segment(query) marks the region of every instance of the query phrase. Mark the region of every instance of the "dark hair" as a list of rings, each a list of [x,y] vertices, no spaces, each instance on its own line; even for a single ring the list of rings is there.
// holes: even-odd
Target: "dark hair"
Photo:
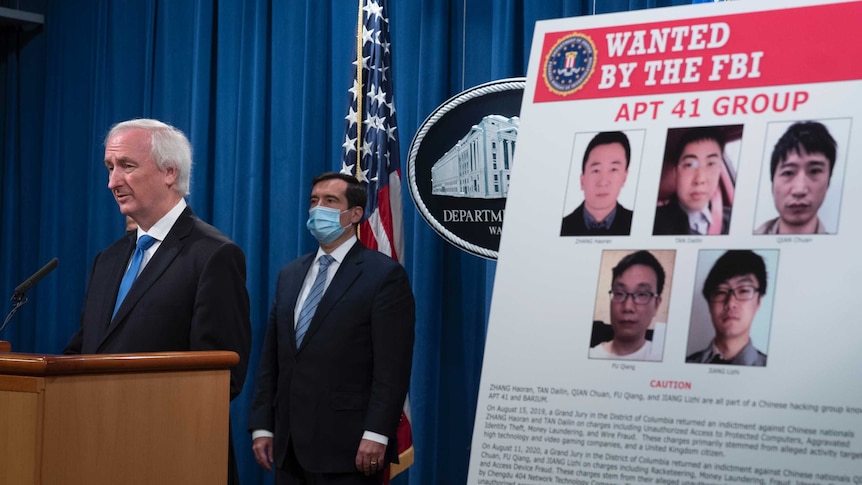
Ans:
[[[686,147],[692,143],[708,140],[715,141],[718,145],[723,156],[725,141],[721,131],[713,127],[700,127],[687,130],[682,136],[676,146],[673,155],[672,162],[674,166],[678,165],[681,157]]]
[[[729,250],[722,255],[715,263],[708,274],[703,286],[702,293],[705,298],[709,301],[709,295],[722,283],[734,277],[749,274],[754,274],[758,282],[760,296],[765,294],[767,289],[766,270],[765,263],[762,257],[750,250]]]
[[[347,183],[347,187],[345,191],[345,196],[348,203],[348,208],[359,206],[364,210],[367,202],[367,195],[366,191],[355,177],[350,175],[334,172],[326,172],[315,177],[312,181],[312,187],[323,181],[335,179],[343,180]]]
[[[584,173],[586,163],[590,153],[596,146],[616,143],[621,144],[625,151],[626,165],[626,169],[628,169],[630,162],[631,150],[630,143],[626,135],[622,132],[618,131],[612,132],[600,132],[590,141],[585,151],[582,163],[582,173]]]
[[[775,144],[771,157],[770,171],[772,180],[774,180],[775,173],[780,162],[787,159],[791,152],[800,153],[800,147],[808,153],[821,153],[830,161],[830,180],[836,159],[836,142],[822,123],[811,121],[793,123]]]
[[[643,265],[649,267],[655,272],[657,281],[657,294],[662,295],[665,278],[665,272],[663,268],[656,258],[649,252],[644,250],[640,250],[624,256],[612,270],[612,280],[619,278],[626,270],[635,265]]]

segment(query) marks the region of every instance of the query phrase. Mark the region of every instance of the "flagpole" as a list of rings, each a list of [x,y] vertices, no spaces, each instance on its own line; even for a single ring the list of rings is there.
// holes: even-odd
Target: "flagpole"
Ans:
[[[358,8],[356,38],[356,71],[357,93],[356,132],[357,132],[355,149],[356,155],[356,159],[355,176],[357,180],[361,180],[361,155],[360,151],[362,135],[363,91],[363,70],[362,55],[363,41],[362,37],[363,21],[363,4],[365,0],[358,0]],[[361,225],[357,225],[356,232],[357,239],[361,239]],[[363,206],[363,210],[368,209]]]
[[[341,173],[355,176],[357,180],[365,182],[368,196],[362,225],[367,226],[365,231],[357,230],[357,236],[363,245],[389,256],[403,264],[403,217],[401,203],[401,180],[400,157],[396,117],[391,81],[391,58],[387,0],[358,0],[356,36],[355,81],[349,90],[351,94],[346,121]],[[389,447],[396,445],[400,464],[389,464],[384,471],[384,484],[411,465],[415,459],[410,420],[409,399],[405,398],[396,434],[390,437]],[[369,45],[368,93],[365,92],[365,59],[363,55],[366,41]],[[369,148],[367,167],[362,165],[364,145]],[[355,159],[350,156],[350,149],[356,150]],[[365,126],[364,118],[370,122]]]
[[[363,46],[362,32],[363,26],[363,6],[364,0],[358,0],[358,7],[356,41],[356,70],[357,92],[357,110],[356,114],[357,120],[356,153],[356,164],[355,175],[357,180],[361,180],[361,159],[362,121],[364,92],[363,83],[363,64],[362,60]]]

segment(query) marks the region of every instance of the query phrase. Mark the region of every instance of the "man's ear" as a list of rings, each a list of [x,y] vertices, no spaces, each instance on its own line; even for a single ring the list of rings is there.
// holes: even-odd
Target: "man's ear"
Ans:
[[[350,209],[350,223],[355,224],[361,220],[364,213],[364,209],[360,206],[355,206]]]
[[[172,187],[175,183],[177,178],[178,172],[177,166],[169,165],[162,170],[165,176],[165,182],[168,187]]]

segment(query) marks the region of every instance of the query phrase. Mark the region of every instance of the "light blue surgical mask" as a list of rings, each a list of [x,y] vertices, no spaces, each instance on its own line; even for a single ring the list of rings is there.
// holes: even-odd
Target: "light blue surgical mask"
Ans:
[[[337,209],[317,205],[309,210],[309,217],[306,226],[313,236],[322,244],[327,244],[332,242],[339,238],[344,232],[346,228],[340,225],[340,215],[348,210],[340,211]]]

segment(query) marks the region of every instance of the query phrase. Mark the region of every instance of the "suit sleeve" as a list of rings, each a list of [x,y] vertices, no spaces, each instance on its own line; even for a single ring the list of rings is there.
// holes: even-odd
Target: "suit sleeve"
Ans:
[[[238,353],[240,358],[239,363],[231,369],[230,394],[231,400],[239,394],[243,385],[247,369],[251,343],[251,332],[249,308],[249,299],[246,287],[246,275],[245,258],[240,248],[232,243],[225,243],[213,252],[202,268],[195,295],[190,334],[190,350],[230,350]]]
[[[249,432],[260,429],[275,432],[274,402],[278,377],[277,316],[278,290],[275,297],[273,302],[266,334],[261,354],[254,395],[249,413],[248,428]]]
[[[414,341],[415,309],[415,302],[407,275],[403,268],[396,264],[383,280],[382,284],[374,299],[372,311],[373,378],[368,411],[365,424],[366,430],[385,435],[394,438],[409,385]]]
[[[79,328],[77,332],[73,336],[62,352],[64,354],[80,354],[81,352],[83,341],[83,334],[82,329]]]

